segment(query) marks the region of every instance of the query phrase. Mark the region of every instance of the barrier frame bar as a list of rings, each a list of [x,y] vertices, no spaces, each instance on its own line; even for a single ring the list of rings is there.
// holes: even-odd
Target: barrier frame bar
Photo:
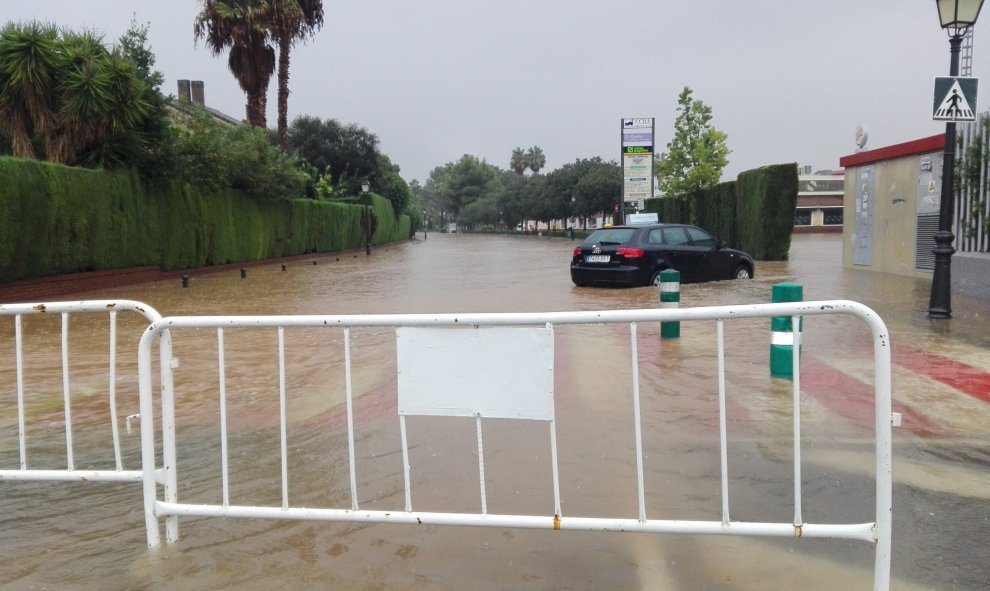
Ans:
[[[159,545],[158,518],[166,518],[167,541],[176,540],[178,516],[252,517],[270,519],[508,527],[567,530],[800,537],[860,540],[875,543],[874,589],[889,590],[890,576],[892,491],[891,428],[895,418],[891,411],[891,358],[889,334],[884,323],[872,309],[847,299],[711,307],[538,313],[220,316],[167,317],[153,322],[143,334],[139,347],[144,496],[148,546]],[[722,467],[723,517],[718,521],[648,520],[641,502],[638,518],[551,516],[421,512],[413,511],[406,472],[406,510],[384,511],[357,510],[353,458],[351,462],[353,504],[351,509],[246,506],[183,504],[174,499],[174,463],[168,459],[174,452],[174,420],[163,421],[163,451],[166,488],[165,500],[158,500],[154,483],[154,437],[151,398],[151,350],[155,343],[170,349],[167,356],[162,351],[163,373],[172,352],[165,338],[171,329],[240,328],[343,327],[348,347],[350,327],[448,326],[453,327],[564,325],[630,323],[635,348],[635,322],[712,321],[717,325],[720,375],[719,392],[720,412],[724,419],[724,358],[722,321],[737,319],[788,316],[799,322],[802,316],[846,314],[860,318],[871,330],[874,354],[876,491],[874,523],[826,524],[804,523],[801,513],[800,468],[795,469],[795,523],[732,522],[729,518],[726,463]],[[800,438],[799,379],[795,379],[795,462],[800,461]],[[175,413],[171,379],[163,376],[162,403],[163,413]],[[349,352],[347,356],[347,401],[351,406]],[[724,425],[720,424],[723,452],[725,444]],[[400,416],[400,425],[405,441],[405,425]],[[796,364],[800,349],[796,345],[794,355]],[[349,424],[349,439],[354,437]]]
[[[143,478],[143,469],[127,470],[123,468],[120,451],[119,426],[116,405],[117,313],[122,312],[135,312],[153,324],[161,319],[161,315],[153,308],[141,302],[130,300],[85,300],[56,302],[0,304],[0,317],[13,316],[15,335],[15,362],[20,460],[18,469],[0,469],[0,480],[19,481],[79,481],[102,482],[137,482]],[[75,468],[72,434],[71,397],[72,389],[69,358],[69,318],[77,314],[109,314],[109,332],[108,393],[114,470],[80,470]],[[65,421],[66,469],[29,469],[26,445],[25,400],[23,316],[39,316],[47,314],[58,314],[61,318],[60,350],[62,373],[61,380]]]

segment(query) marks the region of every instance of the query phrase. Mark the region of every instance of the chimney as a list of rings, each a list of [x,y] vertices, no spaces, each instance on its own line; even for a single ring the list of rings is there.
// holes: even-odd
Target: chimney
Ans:
[[[179,79],[178,82],[178,98],[180,102],[190,102],[190,81]]]
[[[201,106],[205,107],[204,85],[204,81],[191,81],[191,89],[192,101],[196,103]]]

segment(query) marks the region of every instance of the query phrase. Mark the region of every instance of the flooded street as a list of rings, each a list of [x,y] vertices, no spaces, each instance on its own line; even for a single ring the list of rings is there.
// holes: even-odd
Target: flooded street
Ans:
[[[874,551],[871,544],[850,541],[231,519],[181,518],[179,542],[146,549],[140,484],[0,482],[0,590],[211,589],[501,589],[840,590],[872,588]],[[990,568],[990,301],[953,297],[954,320],[935,322],[926,318],[930,282],[842,269],[841,235],[797,235],[788,262],[758,262],[755,279],[681,286],[681,307],[770,302],[771,285],[786,281],[802,284],[805,300],[854,299],[876,310],[889,327],[893,350],[894,408],[905,420],[894,432],[894,515],[892,590],[986,590]],[[60,299],[134,299],[169,315],[533,312],[654,308],[660,300],[655,288],[609,289],[575,288],[566,269],[575,242],[566,239],[434,234],[375,250],[373,255],[346,253],[248,268],[244,278],[236,271],[196,275],[185,290],[177,280],[78,294]],[[659,342],[659,326],[638,326],[647,515],[655,519],[721,520],[715,330],[713,323],[683,323],[680,340]],[[557,325],[555,332],[555,407],[563,515],[636,517],[637,505],[628,328]],[[820,316],[804,320],[802,434],[805,521],[819,524],[873,521],[874,483],[871,340],[866,326],[852,317]],[[790,381],[769,378],[769,320],[726,322],[730,491],[733,520],[790,522],[794,513]],[[293,506],[350,508],[342,330],[302,329],[286,332],[289,495]],[[278,506],[281,502],[277,341],[273,329],[227,330],[226,347],[231,504]],[[403,459],[396,405],[396,349],[394,329],[364,328],[352,330],[358,499],[363,510],[403,510]],[[179,495],[182,502],[219,503],[221,491],[216,331],[174,333]],[[413,503],[417,511],[480,511],[475,425],[471,419],[408,417]],[[554,515],[548,427],[539,421],[485,420],[484,432],[487,512]],[[28,458],[32,468],[66,467],[58,318],[25,318]],[[109,469],[106,409],[106,319],[72,320],[73,414],[76,467]],[[0,468],[18,467],[13,322],[3,317],[0,329]],[[145,322],[120,317],[118,400],[120,416],[137,413],[136,346]],[[121,430],[126,467],[140,467],[139,435]]]

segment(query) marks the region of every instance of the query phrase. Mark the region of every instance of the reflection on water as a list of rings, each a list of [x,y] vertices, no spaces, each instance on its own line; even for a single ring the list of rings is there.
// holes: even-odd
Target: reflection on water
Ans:
[[[868,544],[824,541],[206,519],[182,519],[179,543],[145,550],[140,488],[132,485],[3,483],[0,487],[0,588],[142,589],[289,588],[390,589],[869,589],[874,553]],[[526,237],[431,234],[428,239],[380,248],[371,256],[349,253],[250,268],[243,280],[236,271],[195,276],[187,290],[172,280],[71,297],[143,300],[164,315],[414,313],[585,310],[655,307],[656,290],[573,288],[567,272],[572,241]],[[990,432],[988,405],[904,368],[895,368],[895,397],[937,427],[938,431],[899,430],[896,437],[894,578],[896,589],[979,589],[990,578],[985,533],[990,475],[986,437]],[[556,326],[555,391],[563,516],[636,516],[638,502],[633,448],[628,329],[623,328]],[[638,326],[648,516],[652,518],[721,519],[714,325],[684,323],[681,340],[660,343],[658,326]],[[928,282],[841,269],[841,238],[836,236],[796,236],[789,262],[759,262],[754,280],[682,286],[681,306],[765,303],[775,282],[802,283],[806,299],[855,299],[875,308],[889,325],[894,347],[937,350],[990,372],[986,303],[954,298],[954,321],[927,321]],[[806,318],[803,358],[823,369],[803,408],[804,518],[812,522],[869,521],[873,505],[872,418],[857,422],[857,384],[872,381],[868,331],[857,321],[839,317]],[[790,522],[793,503],[790,383],[768,378],[768,321],[726,323],[731,518]],[[335,328],[286,331],[289,495],[294,506],[349,507],[351,500],[343,394],[343,335]],[[278,415],[277,336],[273,330],[225,330],[231,503],[277,506],[281,502]],[[352,330],[358,501],[364,509],[401,510],[404,500],[395,388],[395,335],[385,328]],[[175,331],[180,500],[216,504],[221,501],[217,347],[214,331]],[[478,512],[480,503],[474,422],[413,416],[408,421],[414,509]],[[490,513],[553,514],[553,501],[547,424],[492,420],[484,422],[486,493]],[[57,320],[30,318],[26,327],[30,459],[55,468],[65,464]],[[84,465],[107,468],[105,410],[106,321],[73,319],[73,413],[79,426],[74,450]],[[17,465],[16,415],[12,412],[12,327],[0,324],[0,466]],[[133,352],[142,323],[122,318],[120,413],[137,412]],[[139,465],[137,432],[123,436],[125,466]]]

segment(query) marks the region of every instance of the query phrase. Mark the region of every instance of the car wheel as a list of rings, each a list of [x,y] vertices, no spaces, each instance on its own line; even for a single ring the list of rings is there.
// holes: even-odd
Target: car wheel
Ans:
[[[657,270],[652,276],[650,283],[651,286],[658,287],[661,282],[661,276],[662,270]]]
[[[733,277],[736,279],[752,279],[752,274],[749,268],[745,265],[739,265],[735,270]]]

